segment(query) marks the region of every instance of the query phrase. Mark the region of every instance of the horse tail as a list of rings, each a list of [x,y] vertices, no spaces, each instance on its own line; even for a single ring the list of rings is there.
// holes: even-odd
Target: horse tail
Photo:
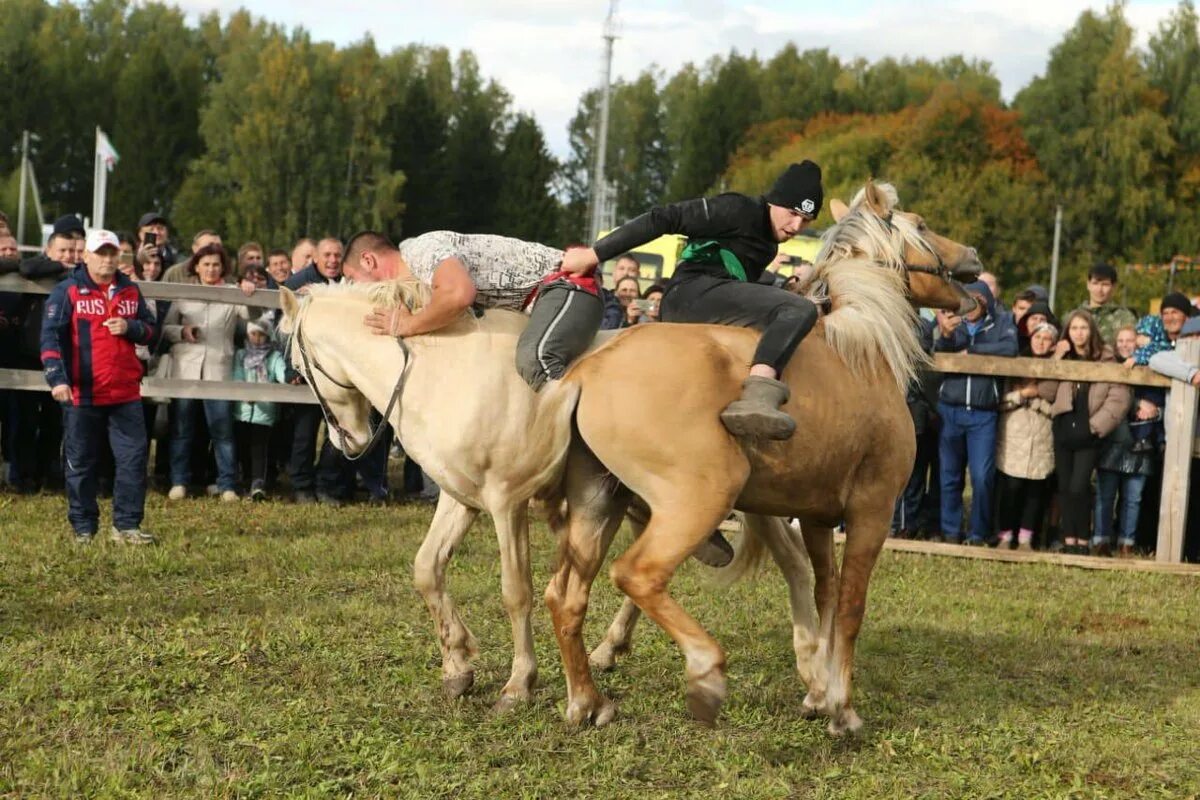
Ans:
[[[573,437],[573,418],[580,394],[580,386],[574,382],[552,381],[542,391],[535,422],[525,445],[527,451],[544,454],[543,468],[530,478],[530,495],[545,506],[548,522],[553,530],[558,530],[565,519],[563,508],[565,499],[562,482],[563,472]]]
[[[735,554],[730,564],[716,571],[717,583],[726,588],[739,580],[759,573],[771,549],[792,554],[798,553],[800,558],[807,562],[807,554],[798,529],[793,528],[783,518],[746,514],[738,514],[742,532],[740,538],[733,543]]]

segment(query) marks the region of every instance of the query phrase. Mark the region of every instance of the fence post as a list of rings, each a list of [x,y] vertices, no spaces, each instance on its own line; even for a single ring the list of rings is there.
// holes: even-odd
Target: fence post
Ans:
[[[1156,561],[1163,563],[1178,563],[1182,561],[1190,483],[1190,471],[1195,438],[1198,391],[1193,385],[1174,380],[1168,396],[1164,419],[1168,433],[1163,465],[1162,488],[1156,555]],[[1176,353],[1189,364],[1200,365],[1200,339],[1190,337],[1177,340]]]

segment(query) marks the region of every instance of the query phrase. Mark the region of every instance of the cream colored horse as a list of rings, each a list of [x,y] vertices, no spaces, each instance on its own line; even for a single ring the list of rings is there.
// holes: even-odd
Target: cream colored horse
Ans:
[[[529,697],[537,676],[530,617],[533,598],[529,557],[527,508],[536,492],[558,482],[569,443],[576,388],[557,384],[535,395],[517,374],[513,365],[516,341],[525,324],[523,315],[493,311],[479,321],[468,315],[436,335],[414,337],[405,342],[411,356],[407,359],[395,339],[373,335],[359,322],[372,307],[403,302],[418,308],[428,299],[428,289],[419,284],[391,283],[366,286],[313,287],[302,302],[286,289],[280,290],[286,330],[292,333],[291,361],[328,405],[332,441],[352,457],[363,449],[369,438],[368,417],[371,407],[386,410],[398,377],[408,369],[390,420],[403,446],[443,490],[429,530],[414,562],[414,580],[432,615],[442,653],[443,686],[448,695],[458,697],[473,685],[477,644],[446,588],[446,569],[453,552],[481,510],[493,517],[500,549],[503,602],[511,621],[514,649],[512,669],[497,706],[504,707]],[[305,367],[302,347],[314,368]]]

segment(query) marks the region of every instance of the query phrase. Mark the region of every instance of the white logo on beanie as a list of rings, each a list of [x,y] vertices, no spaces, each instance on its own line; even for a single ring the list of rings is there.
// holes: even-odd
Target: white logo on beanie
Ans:
[[[801,204],[801,211],[807,214],[811,214],[815,209],[815,205],[812,199],[804,199]]]

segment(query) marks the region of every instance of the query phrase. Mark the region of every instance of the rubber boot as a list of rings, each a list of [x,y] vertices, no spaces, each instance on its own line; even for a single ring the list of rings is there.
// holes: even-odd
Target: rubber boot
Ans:
[[[732,403],[721,412],[721,419],[727,429],[737,437],[758,437],[779,440],[789,439],[795,433],[796,422],[779,408],[789,399],[790,391],[787,385],[775,379],[752,375],[743,382],[741,398]]]

